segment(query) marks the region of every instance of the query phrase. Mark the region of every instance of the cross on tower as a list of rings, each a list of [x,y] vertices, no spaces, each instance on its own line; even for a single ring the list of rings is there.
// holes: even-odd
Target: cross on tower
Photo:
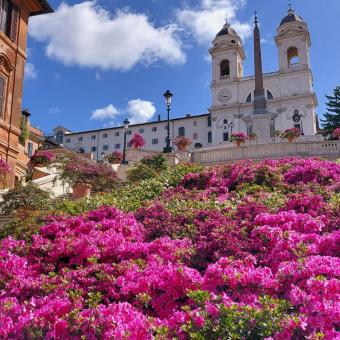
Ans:
[[[254,22],[256,24],[258,24],[258,16],[257,15],[258,13],[255,9],[254,14],[255,15]]]
[[[228,18],[228,12],[226,12],[225,21],[227,25],[229,23]]]
[[[288,4],[289,8],[289,12],[290,11],[294,10],[292,8],[292,2],[293,1],[289,0]]]

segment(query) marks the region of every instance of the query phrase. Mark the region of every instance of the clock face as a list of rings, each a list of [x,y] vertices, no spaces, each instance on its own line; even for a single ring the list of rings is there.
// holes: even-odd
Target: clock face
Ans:
[[[218,97],[219,102],[226,103],[230,101],[232,97],[232,94],[230,90],[226,89],[219,91],[217,98]]]

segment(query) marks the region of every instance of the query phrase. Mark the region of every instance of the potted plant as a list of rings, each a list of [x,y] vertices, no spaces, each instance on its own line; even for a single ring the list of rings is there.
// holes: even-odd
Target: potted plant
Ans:
[[[332,136],[333,138],[339,140],[340,138],[340,128],[337,128],[333,131]]]
[[[32,164],[36,167],[41,167],[48,166],[53,160],[54,156],[51,152],[42,150],[37,150],[31,158],[30,160]]]
[[[133,148],[138,149],[142,148],[145,144],[145,141],[143,137],[139,134],[134,134],[134,135],[130,141],[129,143]]]
[[[231,135],[231,140],[235,143],[238,148],[240,145],[245,143],[247,139],[247,135],[243,132],[236,132]]]
[[[95,192],[111,191],[115,186],[117,181],[117,177],[115,172],[110,165],[86,160],[78,156],[70,156],[62,159],[57,167],[59,171],[59,179],[73,188],[73,197],[76,199],[90,196],[92,190]]]
[[[0,161],[0,180],[3,184],[3,189],[5,186],[5,181],[6,175],[10,173],[11,170],[10,167],[5,161],[1,160]]]
[[[255,133],[250,133],[249,136],[249,140],[253,141],[257,139],[257,134]]]
[[[300,130],[297,128],[286,129],[281,135],[281,138],[286,139],[287,139],[290,144],[292,142],[300,136]]]
[[[121,152],[115,151],[111,154],[108,155],[103,159],[107,162],[111,164],[117,164],[121,163],[121,162],[123,158],[123,154]]]
[[[277,138],[281,136],[282,132],[279,130],[275,130],[274,133],[274,137]]]
[[[189,138],[180,136],[176,137],[173,143],[178,149],[180,151],[184,151],[186,150],[188,146],[192,144],[192,142]]]

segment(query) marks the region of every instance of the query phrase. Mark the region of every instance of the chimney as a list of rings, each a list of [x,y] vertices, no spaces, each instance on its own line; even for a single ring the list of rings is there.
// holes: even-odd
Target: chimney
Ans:
[[[188,118],[191,117],[191,114],[186,114],[187,119]]]
[[[158,114],[158,122],[162,121],[161,120],[161,116],[162,115]]]

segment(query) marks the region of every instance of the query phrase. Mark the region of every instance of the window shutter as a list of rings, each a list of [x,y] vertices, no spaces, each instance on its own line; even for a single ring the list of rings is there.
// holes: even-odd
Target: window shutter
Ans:
[[[17,5],[13,3],[11,3],[12,10],[11,12],[10,31],[9,37],[14,41],[18,40],[17,39],[18,24],[19,16],[19,9]]]
[[[0,118],[3,119],[4,117],[3,113],[4,103],[4,97],[5,83],[5,79],[1,77],[0,78]]]

